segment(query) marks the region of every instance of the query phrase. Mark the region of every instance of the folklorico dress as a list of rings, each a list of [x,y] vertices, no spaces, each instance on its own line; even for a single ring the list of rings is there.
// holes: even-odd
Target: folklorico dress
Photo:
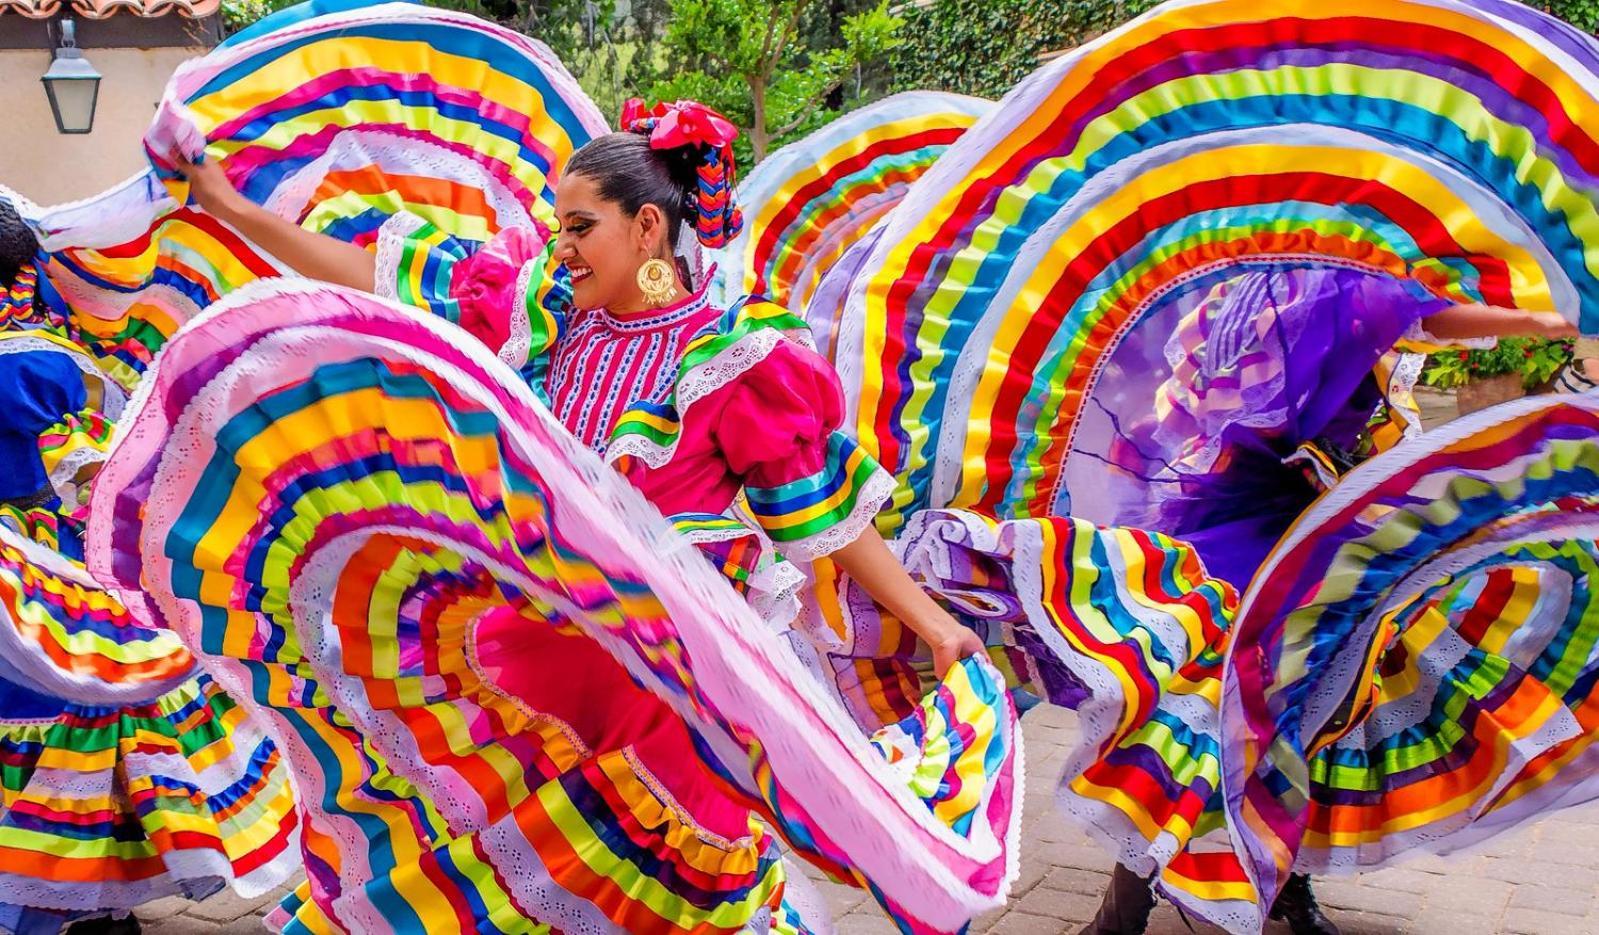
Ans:
[[[852,721],[727,582],[788,607],[800,573],[756,545],[755,530],[718,514],[740,485],[731,478],[709,492],[695,534],[726,554],[724,579],[631,486],[554,422],[514,372],[483,372],[482,350],[459,330],[371,298],[274,278],[281,265],[193,207],[162,157],[179,147],[194,157],[220,133],[241,144],[209,150],[246,196],[313,228],[365,246],[402,206],[444,227],[487,255],[541,231],[564,159],[608,126],[545,45],[470,16],[420,5],[321,0],[277,13],[178,71],[148,139],[153,171],[95,201],[38,213],[47,266],[101,362],[142,378],[140,392],[90,498],[87,562],[97,577],[147,595],[138,612],[179,634],[223,687],[265,722],[295,774],[307,882],[275,920],[294,930],[660,932],[796,931],[811,912],[773,837],[834,876],[866,886],[912,930],[951,931],[1000,904],[1016,872],[1014,842],[1020,808],[1018,730],[1000,675],[978,660],[961,666],[885,724]],[[575,430],[601,442],[618,407],[675,382],[706,322],[688,310],[693,329],[668,321],[609,358],[574,341],[557,380]],[[538,323],[504,323],[503,356],[531,372],[552,367],[552,354],[528,355]],[[794,540],[833,524],[827,503],[803,512]],[[617,397],[594,404],[583,389],[598,371]],[[471,311],[440,310],[478,332]]]
[[[792,652],[631,488],[553,420],[516,376],[460,329],[349,290],[290,282],[262,284],[223,303],[168,344],[91,501],[90,565],[149,582],[152,611],[200,647],[225,686],[256,686],[256,707],[287,739],[301,789],[309,884],[278,921],[315,930],[406,931],[410,925],[519,932],[542,922],[564,931],[685,932],[806,931],[805,884],[787,870],[771,827],[797,854],[839,877],[868,886],[909,931],[952,931],[1002,898],[1015,869],[1017,728],[1001,678],[979,659],[957,666],[903,719],[866,736],[794,661]],[[574,381],[609,372],[595,399],[682,390],[682,368],[740,318],[693,299],[644,318],[573,317],[575,335],[602,328],[618,338],[540,344],[556,393],[588,391]],[[793,425],[739,455],[784,484],[833,450],[823,413],[795,394]],[[758,531],[703,513],[729,578],[741,583],[764,565],[747,543]],[[720,449],[708,446],[701,468],[722,478],[695,501],[702,512],[725,508],[742,485]],[[798,373],[815,362],[774,355],[741,370]],[[809,509],[798,527],[826,542],[825,510]],[[474,321],[484,306],[450,298],[452,314]],[[830,500],[804,483],[793,500]]]
[[[124,399],[81,349],[51,331],[14,329],[0,332],[0,389],[6,402],[0,421],[0,630],[0,758],[0,932],[47,933],[80,918],[123,912],[162,895],[202,898],[228,885],[250,897],[282,885],[298,864],[294,803],[281,756],[256,724],[197,667],[193,656],[172,633],[143,626],[82,567],[80,486],[105,453],[109,416],[119,413]]]
[[[709,304],[705,286],[666,308],[623,316],[602,309],[578,310],[569,307],[563,274],[546,276],[548,252],[527,229],[510,229],[476,252],[437,245],[438,232],[414,216],[401,214],[378,231],[378,295],[407,299],[458,321],[498,348],[512,341],[530,358],[522,371],[562,425],[595,453],[633,451],[623,472],[774,626],[788,626],[799,607],[795,594],[805,577],[773,550],[773,541],[801,556],[845,544],[866,529],[887,488],[887,479],[836,430],[842,413],[840,388],[825,361],[779,329],[797,324],[778,308],[758,302],[724,311]],[[749,823],[749,807],[712,788],[681,725],[667,723],[664,704],[635,688],[619,693],[611,682],[572,684],[508,667],[500,685],[532,705],[599,734],[586,740],[595,751],[625,748],[693,817],[691,826],[662,836],[656,848],[668,851],[684,833],[700,836],[699,853],[709,855],[705,840],[726,840],[717,876],[728,877],[727,863],[764,866],[744,901],[774,908],[783,876],[770,840]],[[579,637],[553,638],[539,650],[557,658],[565,647],[574,674],[596,666],[622,674],[597,646]],[[649,931],[656,923],[644,915],[612,917],[629,931]],[[412,273],[423,269],[442,288],[431,292]],[[658,712],[642,722],[628,712]],[[735,519],[734,500],[746,507]]]
[[[378,237],[377,290],[467,326],[503,358],[523,359],[521,374],[567,426],[639,488],[747,599],[863,726],[892,724],[914,711],[923,691],[918,671],[927,650],[824,557],[864,533],[895,489],[892,479],[840,428],[844,405],[837,374],[811,346],[809,330],[785,309],[754,298],[723,311],[708,306],[703,288],[672,308],[626,317],[569,307],[563,271],[529,233],[511,230],[474,252],[415,218],[402,215],[385,224]],[[997,659],[1085,717],[1085,738],[1074,758],[1100,788],[1191,789],[1169,797],[1149,795],[1108,822],[1191,823],[1204,809],[1215,782],[1179,773],[1216,777],[1215,739],[1183,728],[1174,742],[1168,725],[1191,720],[1219,657],[1213,652],[1234,596],[1225,586],[1205,578],[1190,548],[1133,530],[1100,529],[1064,518],[1041,524],[999,524],[963,511],[927,511],[893,544],[911,572],[994,645]],[[1071,571],[1086,590],[1074,598],[1059,591]],[[1141,619],[1128,618],[1127,601],[1142,605]],[[1110,812],[1087,797],[1083,813]],[[1100,750],[1125,750],[1092,766]],[[1127,690],[1142,683],[1158,683],[1164,690]],[[1203,832],[1224,833],[1213,820]]]

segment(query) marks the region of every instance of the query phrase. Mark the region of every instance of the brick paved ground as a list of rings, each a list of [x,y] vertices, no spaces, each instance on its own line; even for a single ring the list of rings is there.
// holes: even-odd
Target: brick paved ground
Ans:
[[[1389,869],[1352,878],[1317,880],[1317,893],[1345,935],[1596,935],[1599,931],[1599,804],[1566,812],[1486,845],[1480,851],[1447,859],[1423,857]],[[1095,911],[1112,863],[1105,853],[1054,811],[1053,788],[1074,730],[1072,713],[1043,705],[1024,718],[1028,755],[1028,788],[1019,879],[1007,908],[979,921],[973,932],[997,935],[1055,935],[1075,932]],[[276,896],[250,901],[224,894],[196,903],[173,898],[152,903],[140,911],[149,935],[241,935],[261,931],[260,917],[276,900]],[[842,935],[895,935],[894,929],[860,890],[822,883]],[[1422,390],[1417,393],[1427,423],[1434,424],[1455,416],[1452,398]],[[1158,906],[1150,928],[1151,935],[1187,935],[1189,930],[1171,906]],[[1213,935],[1217,930],[1195,924],[1201,935]]]
[[[1599,805],[1565,813],[1490,844],[1479,853],[1447,859],[1419,858],[1398,867],[1354,878],[1318,880],[1317,889],[1330,915],[1347,935],[1589,935],[1599,932]],[[1112,863],[1105,853],[1064,820],[1052,808],[1053,785],[1074,730],[1071,712],[1043,705],[1024,717],[1028,757],[1028,781],[1020,876],[1007,910],[979,921],[973,932],[997,935],[1054,935],[1075,932],[1095,909]],[[149,935],[243,935],[261,931],[261,916],[276,899],[245,901],[227,893],[196,903],[171,898],[150,904],[140,912]],[[821,884],[834,912],[840,935],[894,935],[894,930],[862,892],[833,884]],[[1159,906],[1150,929],[1151,935],[1187,935],[1188,930],[1170,905]],[[1216,930],[1196,925],[1202,935],[1212,935]]]

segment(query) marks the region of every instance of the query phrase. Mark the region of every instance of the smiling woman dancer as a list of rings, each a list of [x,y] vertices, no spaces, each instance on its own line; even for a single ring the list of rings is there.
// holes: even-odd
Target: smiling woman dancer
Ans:
[[[911,580],[869,523],[886,492],[882,477],[837,430],[843,413],[836,379],[825,362],[800,341],[779,337],[792,321],[757,303],[730,311],[709,304],[704,283],[691,287],[678,236],[691,229],[703,247],[721,247],[742,223],[731,201],[733,127],[698,104],[682,103],[646,117],[635,111],[623,121],[631,130],[595,139],[573,155],[555,195],[560,232],[551,245],[538,244],[529,231],[513,229],[471,258],[437,257],[449,270],[432,274],[449,285],[439,301],[457,306],[458,322],[493,348],[531,340],[551,410],[576,437],[598,452],[646,451],[635,426],[638,414],[684,393],[676,383],[690,374],[683,354],[693,342],[730,345],[752,330],[767,348],[742,362],[741,372],[706,370],[692,375],[698,402],[667,462],[651,457],[629,459],[628,477],[666,514],[720,515],[742,492],[765,533],[781,548],[804,557],[827,555],[880,603],[901,617],[932,650],[939,677],[957,660],[983,651],[983,644]],[[393,296],[399,291],[397,257],[418,242],[418,219],[401,214],[380,233],[378,253],[305,231],[239,196],[217,166],[183,164],[199,204],[308,276]],[[563,318],[559,331],[531,334],[523,302],[555,289],[562,295],[544,298]],[[546,281],[517,279],[546,248],[560,268]]]
[[[547,244],[526,229],[510,229],[469,257],[430,244],[430,228],[412,215],[399,214],[379,233],[377,254],[305,231],[242,199],[212,164],[180,163],[201,206],[301,272],[371,291],[405,294],[464,326],[494,349],[517,344],[523,373],[568,431],[594,452],[632,451],[625,474],[692,541],[698,543],[772,625],[787,628],[799,612],[798,586],[804,577],[789,560],[827,557],[919,633],[931,649],[937,678],[966,678],[985,645],[913,582],[869,523],[886,491],[882,475],[837,430],[842,404],[835,376],[796,333],[796,323],[773,306],[753,301],[723,310],[708,303],[703,282],[691,287],[680,231],[706,246],[720,246],[741,222],[729,198],[732,129],[722,118],[694,104],[682,104],[626,118],[627,131],[597,138],[572,155],[555,195],[561,232]],[[521,628],[520,643],[536,643],[537,669],[502,663],[496,681],[527,704],[569,722],[595,752],[624,751],[642,772],[637,782],[664,786],[684,822],[651,830],[649,851],[710,870],[708,840],[726,841],[703,912],[733,921],[732,911],[777,911],[783,876],[768,838],[749,834],[749,804],[714,777],[666,706],[628,682],[597,644],[585,637]],[[629,931],[653,931],[666,922],[647,904],[618,905],[561,878]],[[638,432],[676,399],[675,436],[664,448]],[[439,291],[422,296],[405,282],[415,263],[430,267]],[[661,878],[672,887],[686,886],[690,876]],[[800,911],[785,906],[778,917],[796,920]],[[571,676],[556,678],[546,670],[553,665]]]

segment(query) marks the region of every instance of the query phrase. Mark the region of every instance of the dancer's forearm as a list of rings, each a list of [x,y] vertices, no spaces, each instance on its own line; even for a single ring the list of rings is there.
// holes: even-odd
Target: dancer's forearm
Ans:
[[[204,211],[234,227],[249,240],[303,276],[371,292],[375,283],[375,259],[367,250],[332,237],[307,230],[251,202],[237,191],[220,167],[213,162],[192,163],[180,157],[173,157],[189,182],[194,199]]]
[[[373,255],[365,249],[326,235],[307,230],[236,195],[233,202],[210,212],[239,231],[248,239],[303,276],[371,292],[375,283],[375,261]]]
[[[1524,337],[1555,338],[1576,337],[1577,329],[1556,312],[1537,312],[1471,303],[1456,305],[1424,319],[1424,326],[1430,334],[1442,340],[1453,341],[1495,337]]]
[[[956,621],[914,581],[875,530],[869,528],[850,543],[828,556],[879,604],[904,623],[933,649],[936,674],[941,677],[951,664],[967,656],[982,652],[984,648],[977,635]]]

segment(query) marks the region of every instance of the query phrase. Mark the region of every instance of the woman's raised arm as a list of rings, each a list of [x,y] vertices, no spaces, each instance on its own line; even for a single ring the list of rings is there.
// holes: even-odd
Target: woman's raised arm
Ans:
[[[375,258],[367,250],[326,235],[307,230],[251,202],[238,192],[215,162],[193,164],[179,155],[176,159],[179,168],[188,180],[195,200],[204,211],[232,226],[252,242],[303,276],[371,292],[375,283]]]
[[[1535,312],[1478,304],[1459,304],[1424,318],[1424,326],[1430,334],[1445,340],[1464,340],[1493,337],[1517,337],[1564,338],[1577,336],[1577,329],[1556,312]]]

